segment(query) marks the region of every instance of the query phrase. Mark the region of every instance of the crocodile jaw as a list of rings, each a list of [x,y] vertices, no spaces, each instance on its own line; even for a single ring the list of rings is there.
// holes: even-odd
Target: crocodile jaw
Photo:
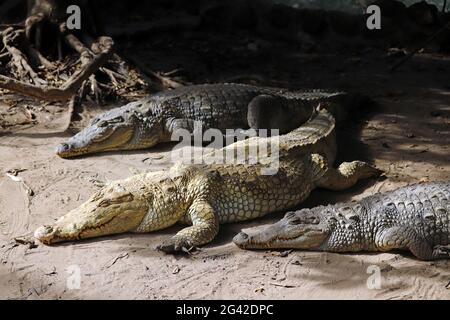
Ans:
[[[90,199],[79,207],[71,211],[59,219],[51,226],[47,225],[39,227],[34,234],[35,238],[46,244],[50,244],[58,242],[82,239],[132,231],[137,228],[149,210],[149,205],[147,201],[124,190],[121,185],[107,187],[101,190]]]
[[[67,141],[57,146],[56,151],[57,155],[63,158],[68,158],[82,155],[92,153],[113,150],[118,150],[131,149],[133,148],[129,144],[134,135],[134,129],[130,126],[118,126],[100,127],[96,125],[91,125],[72,137]]]
[[[113,151],[139,149],[152,147],[162,141],[166,134],[163,127],[160,117],[153,117],[149,116],[145,121],[141,119],[143,115],[133,111],[140,102],[134,102],[120,108],[111,110],[94,118],[88,126],[77,134],[58,146],[56,152],[60,157],[67,158],[87,154],[105,151]]]

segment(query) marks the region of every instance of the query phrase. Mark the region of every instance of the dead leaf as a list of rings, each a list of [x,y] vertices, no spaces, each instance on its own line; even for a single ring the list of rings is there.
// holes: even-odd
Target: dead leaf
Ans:
[[[14,169],[7,170],[6,173],[8,173],[14,176],[16,176],[19,174],[17,173],[23,172],[28,170],[29,169],[17,168],[12,168]]]
[[[294,288],[297,286],[293,285],[285,284],[273,282],[269,282],[269,284],[280,287],[289,288]]]
[[[179,273],[181,269],[177,266],[172,270],[172,274],[178,274]]]
[[[6,173],[6,176],[10,178],[11,180],[15,182],[19,182],[23,181],[22,178],[21,178],[9,173]]]
[[[35,239],[31,237],[24,236],[22,237],[18,237],[14,238],[14,241],[19,244],[24,245],[28,245],[29,250],[30,249],[37,248],[38,246],[35,241]]]
[[[129,254],[127,253],[122,253],[116,257],[111,263],[105,265],[107,266],[104,267],[109,268],[113,265],[119,260],[124,258],[128,258]]]

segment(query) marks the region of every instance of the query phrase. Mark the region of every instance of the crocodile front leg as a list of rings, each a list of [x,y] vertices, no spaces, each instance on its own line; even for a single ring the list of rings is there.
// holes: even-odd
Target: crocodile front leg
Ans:
[[[375,238],[375,244],[380,251],[388,251],[394,249],[407,249],[411,251],[414,256],[421,260],[450,259],[450,248],[443,246],[437,246],[433,247],[422,237],[410,227],[406,226],[395,226],[378,232]]]
[[[351,187],[356,184],[359,180],[380,175],[382,171],[381,171],[366,163],[361,161],[354,161],[352,162],[343,162],[337,169],[333,168],[328,168],[325,174],[318,182],[317,186],[324,188],[337,191],[346,189]]]
[[[179,130],[185,130],[189,132],[189,133],[193,133],[195,128],[195,121],[191,119],[179,118],[171,118],[166,121],[165,128],[170,134],[174,134]]]
[[[174,236],[166,240],[159,246],[158,249],[167,253],[171,253],[177,251],[188,251],[193,247],[199,246],[210,242],[217,235],[219,228],[219,220],[212,207],[206,200],[203,199],[199,200],[195,200],[189,208],[188,210],[188,214],[192,222],[192,226],[183,229]]]

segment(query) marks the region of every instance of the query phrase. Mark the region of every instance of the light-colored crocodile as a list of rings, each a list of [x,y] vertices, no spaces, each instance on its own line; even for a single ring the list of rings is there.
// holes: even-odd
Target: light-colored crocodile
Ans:
[[[322,109],[301,127],[285,135],[267,138],[255,137],[226,146],[241,151],[263,141],[275,144],[274,139],[279,139],[279,168],[273,175],[262,174],[263,169],[270,167],[270,163],[240,164],[225,164],[175,165],[169,171],[151,172],[133,176],[127,179],[114,182],[93,195],[88,201],[59,219],[53,225],[40,227],[35,232],[35,237],[47,244],[67,240],[73,240],[125,232],[147,232],[163,229],[180,222],[192,225],[183,229],[163,243],[159,248],[164,251],[171,252],[206,244],[212,240],[218,232],[220,223],[234,222],[257,218],[269,213],[293,208],[302,202],[314,188],[321,187],[337,190],[345,189],[355,184],[360,179],[378,175],[380,171],[361,161],[345,162],[336,169],[331,167],[336,152],[334,132],[335,120],[328,111]]]
[[[259,231],[241,232],[233,240],[240,248],[249,249],[288,248],[336,252],[379,251],[388,251],[393,249],[408,250],[421,260],[450,259],[450,248],[443,246],[450,245],[450,181],[411,185],[389,192],[376,194],[357,201],[288,212],[282,220]]]
[[[65,158],[103,151],[140,149],[149,148],[163,142],[171,141],[172,134],[178,129],[185,129],[192,133],[195,127],[194,121],[201,122],[203,131],[210,128],[220,129],[223,133],[226,129],[279,129],[281,133],[286,133],[298,127],[309,119],[314,109],[319,103],[339,119],[341,111],[347,112],[350,108],[345,104],[352,104],[354,95],[334,91],[310,90],[290,92],[283,89],[255,86],[240,84],[208,84],[187,86],[168,91],[161,92],[140,100],[112,110],[98,116],[91,121],[90,125],[68,140],[57,147],[57,154]]]

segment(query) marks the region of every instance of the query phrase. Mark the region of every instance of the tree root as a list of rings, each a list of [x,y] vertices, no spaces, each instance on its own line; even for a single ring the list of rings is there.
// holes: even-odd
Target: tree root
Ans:
[[[112,54],[113,46],[112,38],[104,37],[99,40],[105,48],[102,51],[91,59],[88,55],[81,54],[81,69],[77,71],[59,88],[51,86],[45,86],[37,81],[38,76],[28,64],[24,55],[18,55],[19,50],[15,51],[8,49],[14,60],[14,64],[22,77],[26,76],[25,70],[35,83],[31,84],[0,75],[0,88],[6,89],[43,100],[52,101],[65,101],[73,96],[82,85],[84,81],[88,80],[91,76],[95,72],[108,61]]]
[[[2,32],[3,36],[3,42],[4,48],[8,51],[11,56],[11,62],[14,66],[17,73],[20,77],[25,77],[28,75],[35,85],[44,85],[45,81],[38,76],[38,75],[29,64],[25,55],[18,49],[14,43],[15,42],[22,37],[23,39],[23,31],[16,31],[11,27],[6,29]]]
[[[76,121],[83,108],[83,100],[101,105],[110,100],[126,102],[142,97],[150,91],[149,87],[159,90],[178,87],[185,84],[169,74],[163,74],[151,70],[136,59],[131,65],[114,52],[114,43],[111,37],[93,37],[97,28],[90,22],[85,23],[82,32],[68,30],[64,22],[66,15],[62,3],[55,0],[30,0],[31,5],[28,17],[24,23],[0,24],[0,92],[4,89],[43,101],[66,103],[72,121]],[[83,7],[88,1],[79,1]],[[91,11],[87,8],[84,12]],[[8,1],[11,5],[14,1]]]
[[[129,75],[133,71],[120,65],[122,61],[113,51],[114,42],[110,37],[101,37],[91,45],[95,48],[95,53],[87,47],[73,34],[63,33],[64,44],[79,54],[75,62],[73,57],[68,57],[67,61],[50,62],[40,52],[25,41],[21,41],[24,50],[19,50],[16,45],[11,45],[11,39],[18,36],[22,37],[23,30],[13,30],[9,28],[1,33],[6,52],[2,53],[0,59],[9,59],[12,77],[0,75],[0,88],[10,90],[28,96],[47,101],[66,101],[75,95],[85,81],[89,82],[88,86],[91,90],[91,94],[97,102],[103,101],[105,96],[112,95],[115,90],[123,87],[129,90],[138,90],[144,88],[149,84],[139,79],[139,74]],[[114,76],[114,81],[104,84],[97,80],[95,73],[103,72],[109,80]],[[75,65],[78,69],[71,75],[67,74],[74,69]],[[122,92],[117,92],[116,96],[122,98]],[[43,75],[46,80],[42,79],[39,74]],[[109,68],[101,68],[107,64]],[[105,87],[110,89],[103,92]],[[53,82],[52,86],[47,84]]]
[[[27,41],[23,28],[16,29],[9,27],[0,33],[3,40],[4,52],[0,52],[0,60],[9,59],[11,77],[0,75],[0,88],[5,89],[42,100],[49,101],[67,101],[75,95],[85,81],[88,82],[89,94],[97,103],[103,102],[107,96],[115,96],[120,99],[129,100],[126,98],[143,95],[151,84],[160,90],[170,88],[176,88],[185,84],[153,71],[135,60],[131,62],[138,68],[133,69],[118,55],[113,52],[114,42],[110,37],[100,37],[96,40],[86,37],[87,41],[83,42],[73,34],[67,32],[63,23],[59,28],[61,38],[66,46],[78,54],[76,60],[71,56],[66,57],[66,61],[50,61],[45,57]],[[74,71],[74,66],[79,68],[69,76],[67,72]]]
[[[169,88],[174,89],[183,86],[187,83],[179,80],[175,80],[166,75],[163,75],[154,71],[150,69],[144,64],[139,61],[139,60],[132,56],[128,56],[127,59],[146,75],[151,82],[156,82],[160,90],[161,89]]]

